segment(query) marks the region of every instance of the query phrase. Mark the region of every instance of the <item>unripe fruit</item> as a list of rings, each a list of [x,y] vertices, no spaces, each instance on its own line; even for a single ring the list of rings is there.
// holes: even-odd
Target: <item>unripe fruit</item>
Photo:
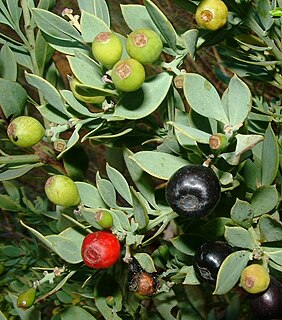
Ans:
[[[203,0],[199,5],[197,8],[195,18],[197,23],[199,27],[210,30],[214,31],[222,27],[227,23],[228,13],[228,9],[224,2],[220,0]]]
[[[95,220],[98,224],[99,225],[103,228],[108,229],[112,227],[113,225],[113,218],[110,212],[100,209],[102,210],[98,210],[95,215]]]
[[[43,137],[45,133],[45,129],[38,120],[32,117],[28,116],[20,116],[11,121],[7,129],[7,133],[11,141],[16,145],[20,147],[30,147],[38,143]]]
[[[220,153],[222,151],[226,148],[228,144],[228,140],[226,136],[226,135],[220,133],[216,133],[212,135],[211,135],[209,139],[209,145],[212,151],[216,154]]]
[[[82,258],[86,266],[97,269],[101,269],[108,268],[115,264],[119,258],[121,249],[120,244],[118,240],[112,233],[105,231],[96,231],[86,236],[83,241],[81,250]]]
[[[77,188],[74,182],[69,177],[62,175],[56,175],[49,177],[45,184],[45,192],[47,196],[50,201],[57,205],[66,206],[75,206],[79,204],[80,202],[80,196]]]
[[[108,68],[111,68],[116,62],[120,60],[122,53],[122,44],[120,39],[114,33],[110,32],[100,32],[95,38],[92,44],[92,50],[93,54],[97,61]]]
[[[17,301],[17,306],[20,308],[26,309],[32,306],[35,300],[36,294],[36,288],[32,287],[31,287],[19,295]]]
[[[130,33],[127,39],[126,50],[130,57],[138,61],[143,64],[153,63],[158,60],[163,49],[163,44],[161,39],[159,35],[155,31],[148,29],[143,28],[134,31]]]
[[[270,276],[268,272],[262,265],[256,264],[251,264],[244,269],[241,274],[240,281],[240,285],[241,285],[243,289],[252,294],[254,294],[259,293],[264,291],[268,288],[270,281]]]
[[[74,96],[79,100],[86,103],[96,104],[100,104],[104,102],[105,100],[105,96],[91,96],[83,95],[81,91],[80,94],[77,90],[77,85],[81,84],[75,77],[71,76],[70,75],[69,80],[70,88]]]
[[[111,77],[114,84],[118,90],[126,92],[132,92],[138,90],[142,85],[145,80],[145,70],[142,64],[136,60],[132,58],[121,60],[115,64],[112,70]]]

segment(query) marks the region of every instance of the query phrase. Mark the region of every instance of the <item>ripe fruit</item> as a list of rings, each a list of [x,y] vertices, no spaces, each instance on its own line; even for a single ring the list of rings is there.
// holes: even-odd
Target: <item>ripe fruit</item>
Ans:
[[[35,300],[36,294],[36,288],[32,287],[31,287],[19,295],[17,299],[17,306],[20,308],[26,309],[32,306]]]
[[[79,100],[86,103],[99,104],[100,104],[105,101],[105,96],[91,96],[85,95],[88,93],[83,94],[82,89],[83,88],[79,88],[80,91],[78,91],[77,85],[81,84],[75,77],[71,76],[70,75],[69,80],[70,88],[74,96]]]
[[[91,268],[102,269],[110,267],[116,263],[119,258],[121,249],[120,244],[118,240],[112,233],[105,231],[96,231],[86,236],[83,241],[82,246],[81,252],[83,260],[86,266]]]
[[[270,276],[268,272],[262,265],[256,264],[252,264],[248,266],[242,271],[240,280],[240,284],[243,288],[245,290],[250,293],[254,294],[259,293],[264,291],[268,288],[270,281]]]
[[[183,215],[189,218],[198,218],[206,216],[215,208],[220,199],[221,192],[219,180],[214,172],[211,168],[201,165],[187,165],[177,170],[170,178],[168,181],[166,189],[166,199],[171,208],[179,215]]]
[[[153,63],[158,60],[161,53],[163,49],[163,44],[161,39],[159,35],[154,31],[150,29],[141,28],[130,33],[127,39],[126,50],[130,57],[138,61],[143,64]]]
[[[80,202],[80,196],[77,188],[74,182],[69,177],[62,175],[56,175],[49,177],[45,184],[45,192],[47,196],[50,201],[57,205],[66,206],[75,206],[79,204]]]
[[[228,13],[228,9],[224,2],[220,0],[203,0],[199,5],[197,8],[195,16],[196,21],[199,26],[199,27],[210,30],[214,31],[217,30],[222,27],[227,23]]]
[[[134,59],[130,58],[128,59],[121,60],[115,64],[112,70],[111,77],[114,84],[118,90],[126,92],[131,92],[135,91],[140,88],[145,80],[145,70],[142,64]]]
[[[120,60],[122,53],[122,45],[121,41],[118,37],[118,36],[111,32],[100,32],[95,38],[92,44],[92,52],[96,60],[108,68],[111,68],[116,62]]]
[[[213,242],[207,242],[200,246],[197,250],[194,256],[193,262],[193,266],[196,274],[201,281],[213,284],[217,283],[216,282],[217,276],[220,266],[227,256],[234,252],[233,248],[225,242],[221,241],[215,241]]]
[[[265,292],[251,296],[250,303],[252,313],[255,319],[262,320],[281,319],[282,315],[282,285],[280,281],[271,276],[270,279],[270,283],[267,290]]]
[[[20,147],[30,147],[38,143],[43,137],[45,133],[45,129],[38,120],[32,117],[28,116],[20,116],[11,121],[7,129],[7,133],[11,141],[16,145]]]

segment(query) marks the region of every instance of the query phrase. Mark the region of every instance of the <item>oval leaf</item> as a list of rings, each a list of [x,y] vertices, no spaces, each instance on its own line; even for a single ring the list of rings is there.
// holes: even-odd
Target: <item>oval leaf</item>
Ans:
[[[82,182],[75,182],[76,185],[78,189],[81,199],[81,203],[86,206],[88,207],[95,208],[101,208],[105,207],[105,204],[101,197],[99,192],[97,188],[94,186],[88,183]]]
[[[280,222],[272,218],[271,216],[267,215],[262,215],[264,216],[260,217],[258,225],[259,225],[260,234],[261,234],[263,242],[282,241],[282,226]]]
[[[240,278],[241,273],[243,269],[247,266],[250,256],[250,252],[245,250],[240,250],[242,251],[237,251],[229,255],[223,262],[220,267],[217,278],[216,287],[213,294],[221,295],[225,294],[231,290],[237,283]]]
[[[223,105],[217,91],[213,85],[206,79],[199,74],[191,73],[187,73],[184,77],[184,84],[183,88],[185,97],[189,104],[191,108],[200,114],[206,117],[215,119],[225,124],[229,122],[224,110]]]
[[[242,227],[234,227],[236,226],[231,227],[225,226],[225,232],[224,236],[227,241],[230,245],[235,247],[253,249],[256,245],[253,240],[250,234],[247,230]]]
[[[172,77],[169,73],[164,72],[156,76],[146,80],[140,89],[136,91],[131,93],[127,93],[123,94],[120,100],[117,104],[115,109],[114,116],[133,120],[140,119],[147,116],[157,109],[166,96],[171,84]]]
[[[279,199],[279,195],[277,190],[275,186],[264,186],[259,188],[258,188],[253,195],[251,199],[251,204],[252,210],[254,214],[254,217],[257,217],[261,215],[269,212],[275,208],[278,203]]]
[[[243,227],[247,228],[251,226],[252,225],[253,217],[253,213],[251,205],[248,202],[244,201],[243,201],[237,198],[235,203],[231,209],[231,211],[230,215],[232,220],[237,224]]]
[[[151,175],[160,179],[168,180],[173,173],[181,167],[188,164],[187,160],[170,154],[160,152],[152,151],[141,151],[131,156],[131,160],[132,159],[145,171]]]

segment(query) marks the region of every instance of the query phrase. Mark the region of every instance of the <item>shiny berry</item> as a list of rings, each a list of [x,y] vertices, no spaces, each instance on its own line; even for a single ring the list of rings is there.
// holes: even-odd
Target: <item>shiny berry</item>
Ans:
[[[270,276],[268,272],[262,265],[256,264],[251,264],[244,269],[241,274],[240,281],[240,285],[241,285],[243,289],[252,294],[254,294],[259,293],[264,291],[268,288],[270,281]]]
[[[255,295],[251,295],[250,300],[251,311],[255,319],[260,320],[282,319],[282,283],[271,275],[270,279],[270,283],[267,290],[261,293]]]
[[[123,50],[121,41],[116,34],[115,34],[111,32],[100,32],[95,38],[92,44],[92,51],[95,58],[100,63],[108,68],[111,68],[116,62],[120,60],[122,54],[122,50]]]
[[[148,64],[156,62],[158,60],[163,49],[163,44],[161,38],[154,30],[142,28],[134,31],[130,33],[127,39],[126,50],[130,57],[138,61],[143,64]]]
[[[20,147],[30,147],[36,144],[41,141],[44,136],[45,132],[44,128],[38,120],[32,117],[28,116],[20,116],[11,121],[7,129],[7,133],[11,141],[16,145]]]
[[[48,178],[48,179],[45,184],[45,192],[47,196],[50,201],[57,205],[64,206],[75,206],[79,204],[80,202],[80,196],[76,185],[73,181],[73,180],[66,176],[62,175],[55,175]]]
[[[17,306],[20,308],[26,309],[32,306],[35,300],[36,294],[36,288],[32,287],[28,289],[20,294],[17,299]]]
[[[145,70],[142,64],[136,60],[130,58],[128,59],[121,60],[115,64],[112,70],[111,77],[114,84],[118,90],[125,92],[132,92],[137,90],[141,87],[145,80]]]
[[[120,244],[118,240],[112,233],[105,231],[96,231],[86,236],[83,241],[82,246],[81,252],[83,261],[84,261],[85,265],[91,268],[100,269],[108,268],[115,264],[118,260],[120,256],[120,250],[121,252]]]
[[[227,256],[234,252],[233,248],[225,242],[221,241],[215,241],[213,242],[207,242],[198,248],[194,256],[193,262],[193,266],[196,274],[199,279],[203,282],[214,284],[216,283],[217,275],[220,267],[223,262]]]
[[[222,27],[227,23],[228,13],[228,9],[224,2],[220,0],[202,0],[196,10],[195,19],[200,28],[211,30],[213,31],[217,30]]]
[[[200,218],[206,216],[211,213],[220,200],[221,190],[219,180],[213,170],[209,167],[201,165],[187,165],[177,170],[170,178],[168,181],[166,189],[166,199],[171,208],[178,214],[186,216],[188,218]]]

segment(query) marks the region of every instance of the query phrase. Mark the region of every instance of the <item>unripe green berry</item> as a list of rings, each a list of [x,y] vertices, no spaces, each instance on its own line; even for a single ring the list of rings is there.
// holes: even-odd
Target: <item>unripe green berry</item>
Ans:
[[[158,60],[163,49],[163,44],[161,39],[159,35],[154,31],[150,29],[141,28],[130,33],[127,40],[126,50],[130,57],[138,61],[143,64],[148,64],[156,62]]]
[[[118,90],[126,92],[132,92],[138,90],[142,85],[145,80],[145,70],[142,64],[134,59],[130,58],[128,59],[121,60],[115,64],[112,70],[111,77],[114,84]]]
[[[95,215],[95,219],[98,224],[103,228],[108,229],[112,227],[113,223],[113,218],[110,212],[109,212],[105,210],[98,210]]]
[[[241,274],[240,281],[240,285],[241,285],[243,289],[252,294],[256,294],[264,291],[268,288],[270,281],[270,276],[268,272],[262,265],[256,264],[251,264],[244,269]]]
[[[77,85],[81,84],[75,77],[71,76],[70,75],[69,80],[70,88],[74,96],[79,100],[86,103],[96,104],[100,104],[104,102],[105,100],[105,96],[88,96],[78,92],[77,89]]]
[[[20,147],[30,147],[36,144],[41,141],[44,136],[45,132],[44,128],[38,120],[32,117],[28,116],[20,116],[11,121],[7,129],[7,133],[11,141],[16,145]]]
[[[209,139],[209,145],[212,151],[216,154],[220,153],[223,150],[227,147],[228,143],[228,139],[225,134],[220,133],[216,133],[212,135],[211,135]]]
[[[32,306],[35,300],[36,294],[36,288],[32,287],[31,287],[19,295],[17,301],[17,306],[20,308],[26,309]]]
[[[118,37],[118,36],[111,32],[100,32],[95,38],[92,44],[92,52],[96,60],[108,68],[111,68],[116,62],[120,60],[122,54],[122,50],[123,50],[121,41]]]
[[[217,30],[222,27],[227,23],[228,15],[228,9],[224,2],[221,0],[203,0],[199,5],[196,10],[195,19],[199,27],[210,30],[214,31]]]
[[[79,204],[80,202],[80,197],[76,184],[69,177],[62,175],[55,175],[48,178],[48,179],[45,184],[45,192],[47,196],[50,201],[57,205],[64,206],[75,206]]]

